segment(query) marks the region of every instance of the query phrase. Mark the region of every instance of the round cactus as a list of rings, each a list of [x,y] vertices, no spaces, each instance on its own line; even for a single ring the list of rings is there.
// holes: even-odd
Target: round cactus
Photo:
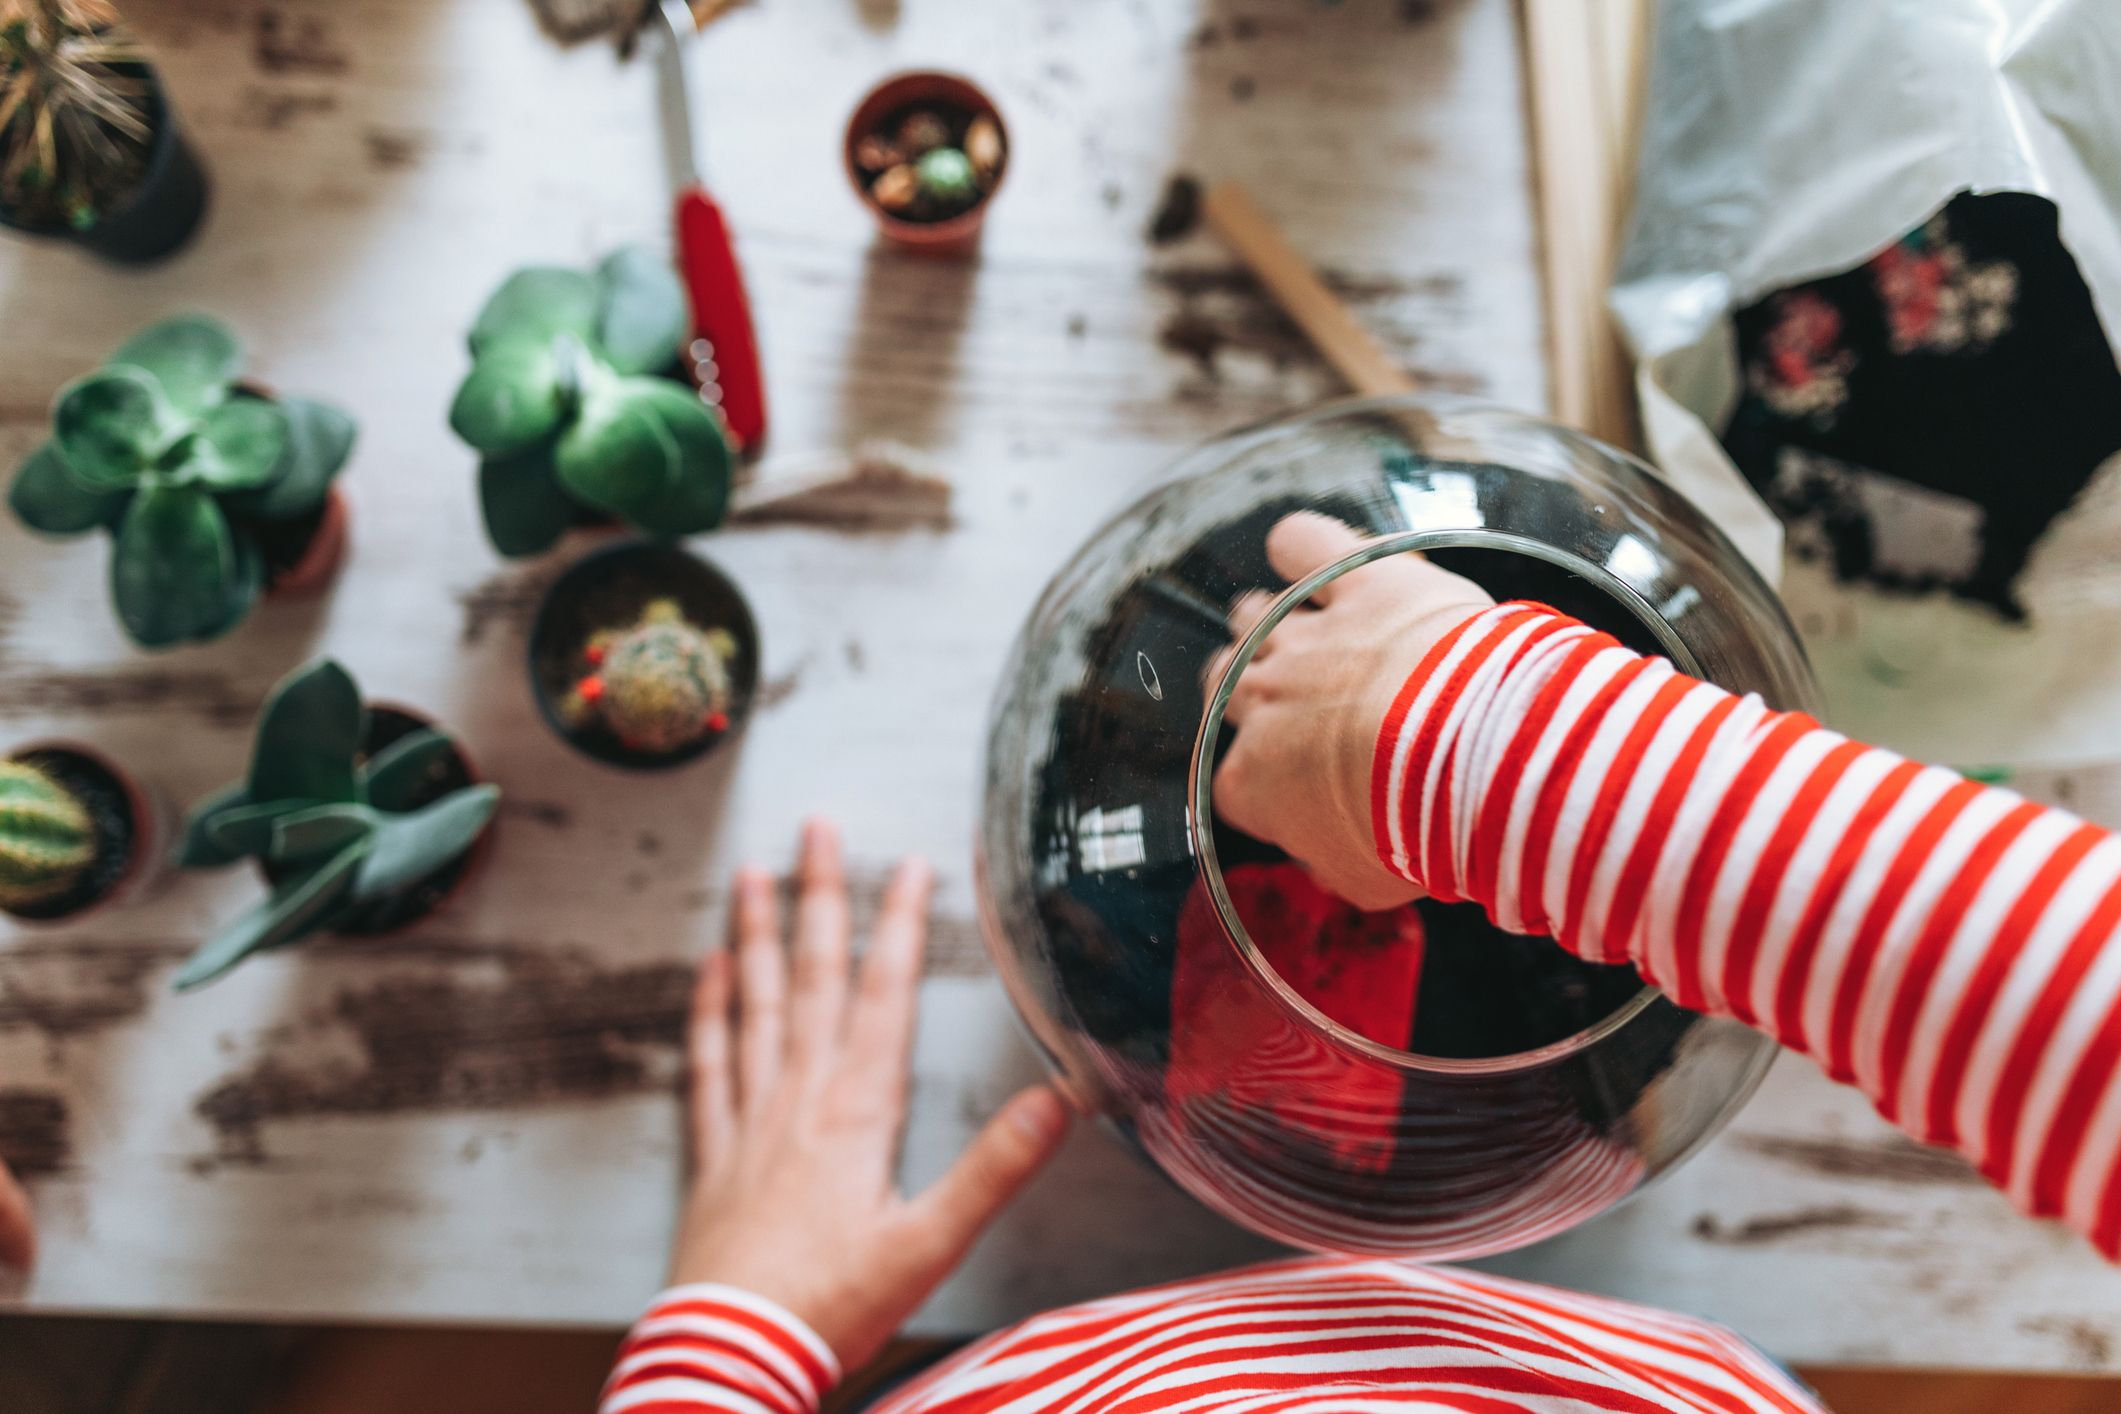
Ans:
[[[732,637],[723,630],[702,630],[687,621],[674,600],[652,601],[634,626],[598,633],[583,651],[591,672],[575,685],[569,715],[581,722],[599,718],[628,749],[666,755],[728,729],[732,690],[728,664],[736,646]]]
[[[77,884],[96,858],[94,829],[88,813],[74,797],[42,771],[21,761],[0,760],[0,909],[15,910],[35,907],[62,896]]]
[[[940,147],[926,153],[914,164],[921,192],[942,206],[956,210],[971,205],[979,197],[979,185],[973,164],[963,151],[952,147]]]

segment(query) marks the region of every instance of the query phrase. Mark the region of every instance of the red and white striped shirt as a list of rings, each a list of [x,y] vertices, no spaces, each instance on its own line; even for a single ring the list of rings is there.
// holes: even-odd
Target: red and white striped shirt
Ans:
[[[1384,862],[1441,899],[1479,901],[1505,929],[1547,935],[1594,962],[1627,962],[1683,1005],[1745,1019],[1857,1085],[1916,1138],[1959,1148],[2031,1213],[2062,1217],[2113,1258],[2121,1240],[2121,840],[2072,816],[1857,743],[1700,682],[1543,607],[1506,604],[1479,615],[1438,643],[1410,675],[1378,736],[1372,821]],[[1319,1258],[1261,1267],[1065,1308],[988,1337],[879,1404],[888,1414],[1156,1410],[1301,1414],[1376,1409],[1508,1411],[1814,1411],[1816,1401],[1738,1338],[1701,1321],[1472,1273],[1385,1261]],[[683,1288],[661,1297],[631,1335],[605,1394],[604,1412],[810,1414],[837,1373],[829,1351],[797,1319],[752,1295],[723,1288]]]

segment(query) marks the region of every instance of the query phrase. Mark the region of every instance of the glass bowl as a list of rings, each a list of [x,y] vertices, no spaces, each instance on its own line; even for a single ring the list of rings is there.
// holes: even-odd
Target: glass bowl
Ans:
[[[1777,708],[1813,709],[1816,689],[1796,635],[1774,594],[1702,513],[1637,460],[1560,425],[1462,400],[1428,395],[1338,403],[1230,433],[1181,458],[1157,488],[1109,522],[1055,576],[1014,644],[991,716],[977,857],[984,935],[1013,1002],[1062,1085],[1201,1201],[1266,1237],[1313,1250],[1440,1259],[1496,1253],[1549,1236],[1603,1212],[1697,1149],[1751,1093],[1773,1056],[1773,1043],[1745,1026],[1684,1011],[1626,970],[1580,963],[1548,940],[1503,934],[1473,905],[1418,904],[1398,915],[1354,915],[1274,850],[1213,820],[1209,790],[1229,693],[1257,645],[1317,585],[1382,555],[1418,549],[1504,597],[1545,601],[1735,692],[1757,692]],[[1263,537],[1280,517],[1301,508],[1337,517],[1378,538],[1293,589],[1268,568]],[[1253,588],[1282,595],[1219,681],[1203,681],[1208,662],[1229,643],[1228,605]]]

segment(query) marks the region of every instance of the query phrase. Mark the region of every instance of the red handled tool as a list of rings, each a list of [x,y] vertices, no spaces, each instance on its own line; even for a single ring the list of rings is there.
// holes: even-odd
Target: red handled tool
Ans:
[[[726,216],[704,184],[694,128],[695,106],[687,62],[699,29],[685,0],[660,0],[663,105],[667,152],[678,191],[675,214],[678,263],[688,288],[696,335],[708,347],[692,351],[696,379],[720,408],[730,438],[740,451],[752,454],[765,439],[767,420],[762,372],[751,313]]]

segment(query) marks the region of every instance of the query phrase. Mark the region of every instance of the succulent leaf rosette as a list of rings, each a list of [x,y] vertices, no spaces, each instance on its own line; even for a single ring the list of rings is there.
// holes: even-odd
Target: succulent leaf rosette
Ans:
[[[733,459],[720,417],[676,371],[689,337],[688,297],[667,263],[642,248],[625,248],[606,258],[593,272],[541,267],[519,270],[487,301],[468,336],[474,365],[451,405],[450,426],[481,455],[480,491],[486,529],[496,550],[511,558],[545,551],[586,511],[616,519],[648,537],[674,538],[719,526],[728,505]]]
[[[344,412],[316,401],[264,397],[240,383],[241,346],[226,327],[208,317],[182,316],[148,327],[125,344],[98,370],[64,387],[53,404],[53,436],[19,468],[11,487],[8,504],[29,529],[60,537],[104,529],[112,535],[111,592],[121,626],[136,643],[148,649],[218,637],[243,621],[263,588],[266,568],[256,535],[265,523],[293,521],[317,511],[352,449],[356,426]]]
[[[262,863],[272,886],[267,898],[200,948],[181,968],[174,983],[182,991],[215,979],[255,952],[287,945],[312,933],[332,929],[422,883],[471,849],[490,821],[499,799],[498,788],[482,783],[426,799],[436,765],[456,751],[455,742],[438,728],[417,730],[364,758],[369,716],[354,680],[339,663],[327,658],[295,671],[277,685],[260,713],[248,776],[203,801],[188,818],[178,864],[186,868],[221,867],[249,857]]]

